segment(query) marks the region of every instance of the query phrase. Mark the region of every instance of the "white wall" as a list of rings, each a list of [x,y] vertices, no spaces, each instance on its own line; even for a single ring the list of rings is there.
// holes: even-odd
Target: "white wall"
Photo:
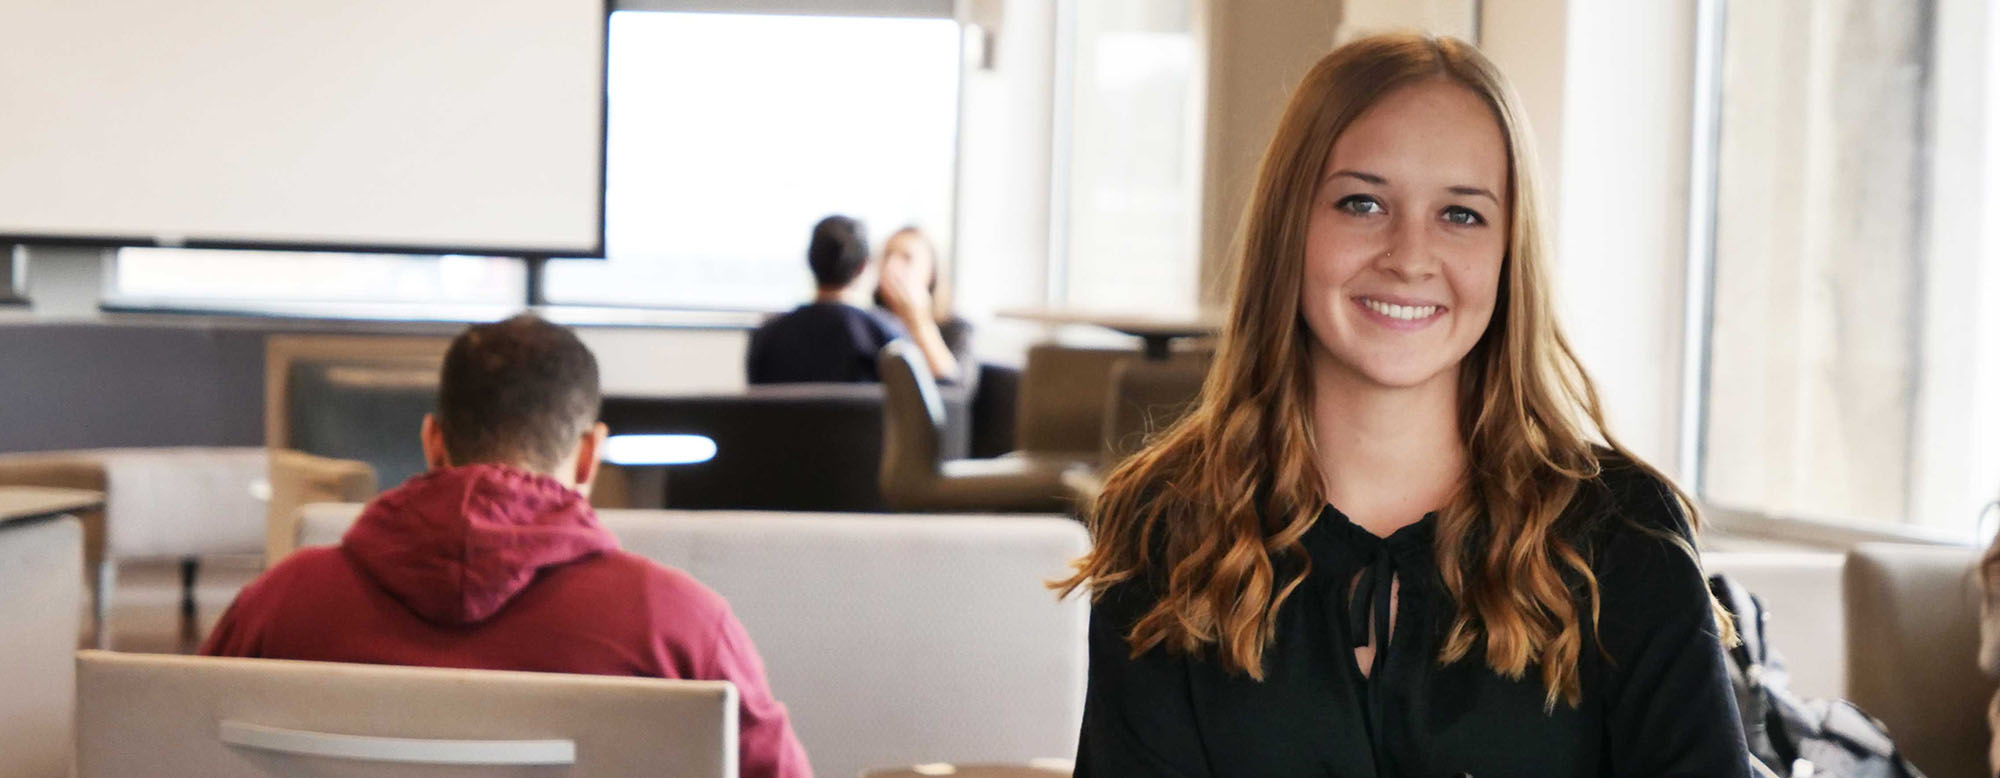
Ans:
[[[1565,0],[1506,0],[1481,4],[1479,47],[1511,81],[1525,110],[1532,134],[1537,139],[1543,197],[1552,218],[1560,218],[1566,102],[1568,21],[1570,4]]]
[[[1479,11],[1478,4],[1468,0],[1351,0],[1342,6],[1338,41],[1344,42],[1370,34],[1414,29],[1476,42]]]
[[[1204,305],[1223,306],[1232,276],[1233,251],[1243,212],[1255,183],[1257,168],[1293,89],[1311,67],[1333,47],[1345,4],[1323,0],[1211,0],[1209,7],[1209,69],[1202,233],[1202,267],[1197,279],[1203,286],[1199,299]]]
[[[581,327],[576,330],[580,339],[592,350],[599,363],[601,389],[606,395],[639,396],[702,393],[724,393],[742,390],[746,384],[745,367],[748,332],[738,329],[678,329],[603,327]]]
[[[1612,432],[1641,456],[1676,478],[1679,429],[1683,315],[1690,157],[1694,18],[1694,3],[1573,3],[1567,9],[1565,57],[1561,121],[1550,144],[1557,181],[1556,279],[1566,333],[1603,396]]]
[[[976,61],[968,61],[961,87],[959,166],[952,283],[956,311],[979,326],[974,344],[980,354],[1010,362],[1040,330],[992,318],[1001,309],[1043,306],[1048,300],[1048,259],[1050,251],[1050,204],[1054,98],[1055,0],[1005,0],[997,6],[992,2],[960,4],[961,21],[982,22],[992,33],[991,69],[981,69]]]

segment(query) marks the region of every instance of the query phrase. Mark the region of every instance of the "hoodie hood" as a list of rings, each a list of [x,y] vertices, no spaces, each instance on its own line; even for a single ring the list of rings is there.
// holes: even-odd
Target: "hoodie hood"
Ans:
[[[416,614],[433,623],[448,626],[477,624],[493,615],[530,584],[542,568],[564,564],[617,547],[615,539],[601,526],[584,496],[548,477],[501,465],[481,464],[432,471],[418,476],[373,500],[343,538],[342,549],[366,574]]]

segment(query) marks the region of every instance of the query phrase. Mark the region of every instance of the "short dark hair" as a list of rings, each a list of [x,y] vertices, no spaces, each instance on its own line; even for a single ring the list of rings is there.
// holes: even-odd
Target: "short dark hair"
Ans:
[[[853,281],[866,266],[868,251],[864,227],[858,220],[842,215],[833,215],[824,218],[815,225],[808,250],[808,261],[818,286],[822,288],[844,287]]]
[[[437,411],[445,449],[454,465],[481,463],[516,464],[545,474],[554,472],[582,434],[597,419],[601,402],[598,367],[592,354],[571,330],[526,313],[499,322],[471,326],[453,340],[444,359]]]

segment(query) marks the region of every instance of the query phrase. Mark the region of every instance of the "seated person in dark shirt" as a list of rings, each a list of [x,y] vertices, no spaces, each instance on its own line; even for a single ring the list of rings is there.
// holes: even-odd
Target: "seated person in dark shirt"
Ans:
[[[876,359],[881,348],[894,339],[909,337],[914,330],[918,344],[944,342],[926,305],[902,305],[890,313],[867,309],[851,304],[868,292],[870,254],[862,224],[848,216],[833,215],[821,220],[814,228],[807,259],[818,289],[812,302],[764,323],[751,337],[746,364],[750,384],[814,382],[878,382]],[[955,377],[956,365],[951,365],[952,374],[937,376],[945,381]]]

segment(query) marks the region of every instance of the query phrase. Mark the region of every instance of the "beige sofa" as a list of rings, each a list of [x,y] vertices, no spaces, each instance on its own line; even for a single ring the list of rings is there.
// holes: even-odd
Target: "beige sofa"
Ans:
[[[1768,542],[1753,550],[1731,547],[1725,539],[1724,550],[1708,550],[1702,557],[1708,572],[1729,574],[1765,603],[1770,639],[1789,665],[1792,689],[1803,696],[1846,698],[1882,721],[1902,752],[1931,778],[1990,778],[1986,708],[1996,684],[1977,669],[1978,597],[1973,571],[1977,548],[1861,542],[1847,552],[1773,549]]]
[[[1828,698],[1846,697],[1848,663],[1846,637],[1847,617],[1840,592],[1846,555],[1835,551],[1797,550],[1708,550],[1702,556],[1707,573],[1728,575],[1756,596],[1765,608],[1770,642],[1783,657],[1790,675],[1789,688],[1802,696]]]
[[[1087,535],[1079,523],[1064,517],[1027,515],[831,514],[607,509],[600,516],[624,549],[686,571],[725,597],[758,646],[776,696],[791,710],[795,728],[819,776],[855,776],[865,769],[946,761],[1009,763],[1073,756],[1081,718],[1086,667],[1087,605],[1075,598],[1060,602],[1042,585],[1087,548]],[[298,540],[302,546],[334,544],[358,514],[358,505],[320,505],[305,509]]]

